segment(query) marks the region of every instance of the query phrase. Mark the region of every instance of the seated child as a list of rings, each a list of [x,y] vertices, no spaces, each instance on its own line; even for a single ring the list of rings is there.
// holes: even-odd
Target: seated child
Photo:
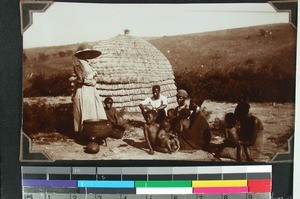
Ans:
[[[236,119],[234,114],[232,113],[227,113],[225,116],[226,129],[225,130],[225,139],[224,143],[225,149],[224,147],[223,151],[223,155],[227,156],[230,158],[235,159],[237,159],[237,161],[241,161],[241,158],[242,148],[240,144],[239,134],[239,130],[236,124]],[[235,153],[231,153],[234,151],[235,151]],[[226,155],[224,153],[229,153]],[[230,147],[228,148],[225,147]]]
[[[146,112],[145,115],[146,124],[144,126],[144,133],[145,139],[149,148],[149,152],[147,152],[151,155],[155,154],[154,153],[153,147],[155,146],[158,133],[159,129],[159,123],[158,125],[155,121],[157,116],[157,112],[153,110],[150,110]]]
[[[170,122],[172,120],[176,117],[175,113],[175,109],[172,108],[168,110],[167,113],[167,118]]]
[[[161,127],[158,133],[156,145],[159,147],[167,148],[169,153],[175,152],[175,151],[179,150],[179,141],[176,135],[172,133],[171,126],[168,120],[163,120],[161,124]]]
[[[119,124],[119,118],[117,114],[117,111],[115,107],[112,107],[113,103],[113,99],[110,97],[106,97],[108,98],[105,98],[104,102],[105,106],[104,107],[106,114],[107,117],[109,121],[113,124]]]
[[[109,97],[106,97],[104,101],[104,107],[108,121],[110,122],[112,129],[112,133],[110,137],[117,139],[121,139],[123,136],[126,129],[124,125],[124,122],[122,122],[122,118],[120,118],[117,111],[115,107],[112,107],[113,103],[113,99]]]

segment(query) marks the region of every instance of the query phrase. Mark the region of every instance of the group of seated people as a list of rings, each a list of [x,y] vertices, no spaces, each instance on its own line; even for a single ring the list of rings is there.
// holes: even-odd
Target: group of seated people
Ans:
[[[153,96],[148,98],[141,102],[139,106],[146,122],[144,129],[144,135],[149,148],[149,154],[154,154],[154,150],[165,153],[171,153],[179,150],[180,149],[205,149],[209,144],[211,138],[208,124],[205,119],[201,114],[200,109],[195,99],[188,99],[188,94],[185,90],[179,89],[176,96],[178,105],[174,110],[173,108],[166,110],[168,103],[166,97],[160,94],[160,85],[156,85],[152,87],[152,92]]]
[[[211,143],[211,132],[208,124],[200,109],[203,102],[200,102],[195,98],[188,99],[188,94],[185,90],[179,89],[176,95],[178,106],[167,110],[168,102],[166,97],[160,94],[160,86],[156,85],[152,87],[152,96],[140,102],[139,106],[146,122],[144,126],[144,136],[149,149],[148,153],[152,155],[155,151],[165,153],[172,153],[181,150],[199,149],[211,152],[211,149],[215,146]],[[240,101],[237,106],[234,113],[226,113],[225,120],[226,127],[224,136],[225,140],[222,144],[217,144],[218,152],[217,156],[227,158],[234,159],[238,161],[246,160],[247,161],[253,161],[250,151],[257,150],[261,147],[262,141],[262,135],[263,126],[260,120],[256,117],[249,113],[250,105],[245,101]],[[113,100],[109,97],[104,100],[104,107],[108,120],[113,124],[120,124],[119,118],[116,109],[112,106]]]
[[[166,111],[167,103],[167,98],[160,94],[160,87],[156,85],[152,87],[152,92],[153,96],[148,98],[141,102],[139,106],[145,119],[146,123],[144,127],[144,134],[149,150],[148,154],[154,154],[154,151],[166,153],[171,153],[179,150],[198,149],[204,150],[212,152],[212,148],[216,147],[211,142],[211,132],[208,124],[200,109],[203,102],[199,102],[196,98],[189,99],[187,91],[179,89],[176,96],[178,105],[175,109],[171,108]],[[263,143],[263,126],[261,121],[256,117],[249,113],[250,105],[245,99],[241,99],[233,113],[226,113],[225,118],[226,127],[224,136],[225,140],[222,144],[218,144],[216,157],[221,157],[233,159],[240,161],[254,161],[251,155],[251,151],[260,151]]]
[[[225,116],[226,129],[225,130],[225,139],[219,150],[220,151],[219,156],[227,158],[234,159],[238,161],[254,161],[250,152],[259,153],[262,151],[263,139],[263,125],[261,121],[255,116],[249,113],[250,106],[248,102],[241,100],[243,101],[239,102],[234,112],[235,113],[227,113]]]

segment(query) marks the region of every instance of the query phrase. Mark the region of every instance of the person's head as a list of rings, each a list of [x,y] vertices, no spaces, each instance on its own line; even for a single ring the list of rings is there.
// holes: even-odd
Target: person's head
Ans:
[[[169,119],[174,119],[176,117],[175,113],[175,109],[172,108],[167,111],[167,115]]]
[[[238,103],[238,104],[234,112],[236,119],[241,120],[247,117],[249,112],[250,107],[249,103],[245,102],[242,102]]]
[[[160,86],[158,85],[154,85],[152,88],[152,92],[154,99],[158,99],[160,95]]]
[[[107,99],[106,97],[104,101],[105,107],[106,109],[110,109],[111,108],[113,103],[113,99],[111,97],[107,97]]]
[[[247,103],[248,101],[248,92],[246,91],[242,91],[240,94],[239,98],[239,102]]]
[[[234,126],[236,123],[236,118],[234,113],[227,113],[225,116],[225,120],[226,126],[230,128]]]
[[[170,122],[166,119],[162,121],[161,124],[162,128],[166,130],[167,131],[169,131],[171,128]]]
[[[190,110],[186,108],[182,109],[179,111],[179,117],[183,119],[185,119],[189,117],[190,115]]]
[[[153,110],[148,110],[150,111],[147,111],[145,115],[145,119],[148,124],[150,124],[154,122],[155,122],[157,116],[157,112]]]
[[[179,90],[178,90],[176,95],[177,99],[177,102],[179,106],[180,106],[184,105],[185,101],[188,97],[188,94],[185,90],[181,89]]]

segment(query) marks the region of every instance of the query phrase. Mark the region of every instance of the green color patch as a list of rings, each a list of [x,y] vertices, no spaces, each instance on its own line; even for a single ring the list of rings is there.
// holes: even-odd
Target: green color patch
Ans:
[[[192,182],[190,181],[135,181],[135,187],[190,187],[192,186]]]

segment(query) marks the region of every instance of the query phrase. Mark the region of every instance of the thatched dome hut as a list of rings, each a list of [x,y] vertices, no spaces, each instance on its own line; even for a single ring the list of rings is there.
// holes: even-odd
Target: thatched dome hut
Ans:
[[[102,52],[102,55],[91,62],[92,66],[98,73],[97,87],[99,94],[103,99],[108,96],[112,97],[114,101],[114,107],[119,108],[123,108],[130,112],[136,112],[140,111],[138,106],[139,102],[147,97],[152,96],[152,86],[157,84],[161,86],[161,94],[166,96],[168,99],[168,108],[176,106],[176,89],[173,71],[169,61],[160,51],[151,44],[143,39],[124,34],[125,35],[119,35],[108,40],[97,43],[94,47]]]

